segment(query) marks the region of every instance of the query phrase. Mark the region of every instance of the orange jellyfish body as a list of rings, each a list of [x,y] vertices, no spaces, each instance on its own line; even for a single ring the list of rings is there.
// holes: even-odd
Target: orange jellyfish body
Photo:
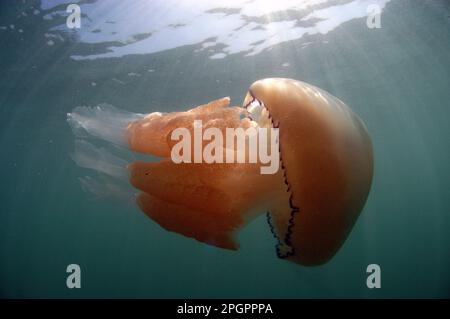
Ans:
[[[343,102],[326,92],[309,84],[291,79],[272,78],[257,81],[250,87],[242,107],[230,107],[228,98],[217,100],[185,112],[165,113],[152,113],[129,124],[127,130],[127,138],[130,148],[136,151],[155,155],[163,158],[159,163],[135,162],[129,166],[132,185],[141,190],[137,201],[143,211],[164,228],[215,246],[230,249],[238,249],[238,244],[235,240],[235,233],[250,220],[266,211],[270,227],[277,240],[276,250],[278,256],[304,265],[317,265],[328,261],[338,250],[348,235],[365,203],[371,184],[373,169],[373,161],[371,140],[363,123]],[[175,128],[184,127],[193,132],[194,120],[202,120],[204,128],[215,127],[225,132],[226,128],[248,128],[253,126],[279,128],[279,141],[280,169],[274,174],[260,174],[261,163],[185,163],[175,164],[170,158],[171,150],[175,142],[171,140],[171,134]],[[259,109],[258,116],[253,116],[253,109]]]

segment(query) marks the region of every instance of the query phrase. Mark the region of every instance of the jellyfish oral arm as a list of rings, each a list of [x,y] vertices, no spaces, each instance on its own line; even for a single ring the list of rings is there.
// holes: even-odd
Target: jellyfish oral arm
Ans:
[[[192,137],[188,128],[176,128],[171,133],[171,141],[179,141],[172,147],[171,154],[171,158],[174,163],[191,163],[193,157],[193,163],[205,163],[209,164],[218,163],[253,163],[270,164],[266,166],[261,165],[260,170],[260,174],[274,174],[278,171],[280,162],[278,140],[279,133],[278,128],[256,127],[250,127],[245,130],[241,127],[237,128],[226,128],[224,136],[221,130],[216,127],[209,127],[203,132],[202,120],[194,120],[193,125],[194,136]],[[191,152],[193,149],[193,156]]]
[[[229,107],[229,99],[223,98],[184,112],[151,115],[129,124],[127,134],[131,150],[161,156],[161,161],[155,163],[143,162],[134,162],[129,167],[131,184],[142,192],[138,195],[138,204],[145,213],[165,229],[223,248],[235,249],[239,246],[235,239],[236,232],[257,215],[263,214],[270,205],[268,201],[275,185],[282,182],[279,168],[279,154],[277,145],[274,141],[278,142],[277,132],[260,133],[256,122],[245,116],[246,110],[240,107]],[[262,146],[250,152],[250,145]],[[272,174],[261,174],[265,170]],[[270,144],[275,144],[271,149]]]

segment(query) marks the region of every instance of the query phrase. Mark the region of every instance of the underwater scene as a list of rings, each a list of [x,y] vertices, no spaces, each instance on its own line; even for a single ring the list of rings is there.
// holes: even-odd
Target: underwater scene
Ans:
[[[446,0],[70,0],[9,0],[0,2],[0,298],[404,298],[450,298],[450,2]]]

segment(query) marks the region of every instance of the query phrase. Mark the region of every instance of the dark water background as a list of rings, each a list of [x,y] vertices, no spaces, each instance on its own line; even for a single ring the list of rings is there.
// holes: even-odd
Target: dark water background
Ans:
[[[56,21],[41,19],[46,10],[18,19],[22,11],[33,12],[40,2],[2,1],[0,5],[0,26],[16,25],[14,29],[0,30],[0,297],[370,297],[450,297],[450,142],[450,6],[448,1],[391,0],[382,11],[382,29],[367,29],[364,18],[350,20],[330,32],[279,44],[271,50],[249,57],[239,53],[220,59],[210,59],[207,51],[194,52],[198,43],[151,54],[131,55],[110,59],[76,60],[69,57],[76,52],[96,52],[102,45],[81,43],[74,37],[50,46],[45,35]],[[373,140],[375,155],[375,175],[371,192],[363,212],[346,243],[333,260],[324,266],[308,268],[277,259],[274,252],[274,242],[263,217],[254,221],[240,233],[241,250],[233,252],[217,249],[166,231],[143,215],[133,203],[96,200],[81,189],[78,177],[86,175],[86,171],[76,166],[70,158],[74,145],[73,135],[66,121],[66,113],[79,105],[95,105],[106,102],[130,111],[143,112],[181,110],[224,96],[230,96],[233,104],[240,104],[249,85],[255,80],[271,76],[295,78],[317,85],[345,101],[366,123]],[[366,266],[372,263],[380,264],[382,271],[382,289],[370,290],[366,287]],[[82,271],[82,289],[69,290],[66,286],[66,266],[72,263],[80,264]],[[311,45],[302,48],[304,41],[313,41]]]

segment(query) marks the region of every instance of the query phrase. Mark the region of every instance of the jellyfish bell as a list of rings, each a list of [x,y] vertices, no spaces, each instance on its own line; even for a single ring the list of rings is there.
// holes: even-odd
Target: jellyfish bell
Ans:
[[[135,152],[159,157],[159,161],[127,159],[130,184],[140,191],[136,201],[143,212],[165,229],[196,239],[201,242],[227,249],[239,249],[236,234],[252,219],[266,213],[270,228],[277,241],[276,250],[278,257],[306,265],[322,264],[334,255],[347,237],[363,206],[369,191],[372,175],[372,145],[364,124],[345,104],[325,91],[303,82],[287,79],[273,78],[258,81],[251,85],[242,107],[230,105],[230,98],[224,98],[181,112],[164,113],[156,112],[146,115],[129,113],[109,108],[76,109],[67,117],[75,133],[82,129],[85,134],[77,134],[78,138],[95,137]],[[195,131],[195,122],[200,120],[205,128],[214,128],[225,136],[228,128],[247,129],[253,127],[278,128],[277,150],[280,168],[272,174],[261,174],[262,162],[227,162],[217,163],[173,162],[170,152],[176,143],[171,137],[174,130],[185,127],[190,133]],[[124,176],[116,171],[119,161],[115,156],[105,156],[103,152],[94,150],[81,142],[83,155],[74,157],[85,167],[116,176]],[[238,146],[225,144],[214,151],[237,155]]]
[[[280,133],[280,155],[289,197],[289,206],[281,202],[271,207],[269,219],[272,223],[275,235],[279,241],[278,255],[302,264],[311,265],[324,263],[334,255],[345,240],[363,207],[370,189],[373,171],[373,160],[371,140],[363,123],[343,102],[325,91],[303,82],[287,79],[274,78],[257,81],[251,86],[243,104],[250,105],[254,100],[264,104]]]

